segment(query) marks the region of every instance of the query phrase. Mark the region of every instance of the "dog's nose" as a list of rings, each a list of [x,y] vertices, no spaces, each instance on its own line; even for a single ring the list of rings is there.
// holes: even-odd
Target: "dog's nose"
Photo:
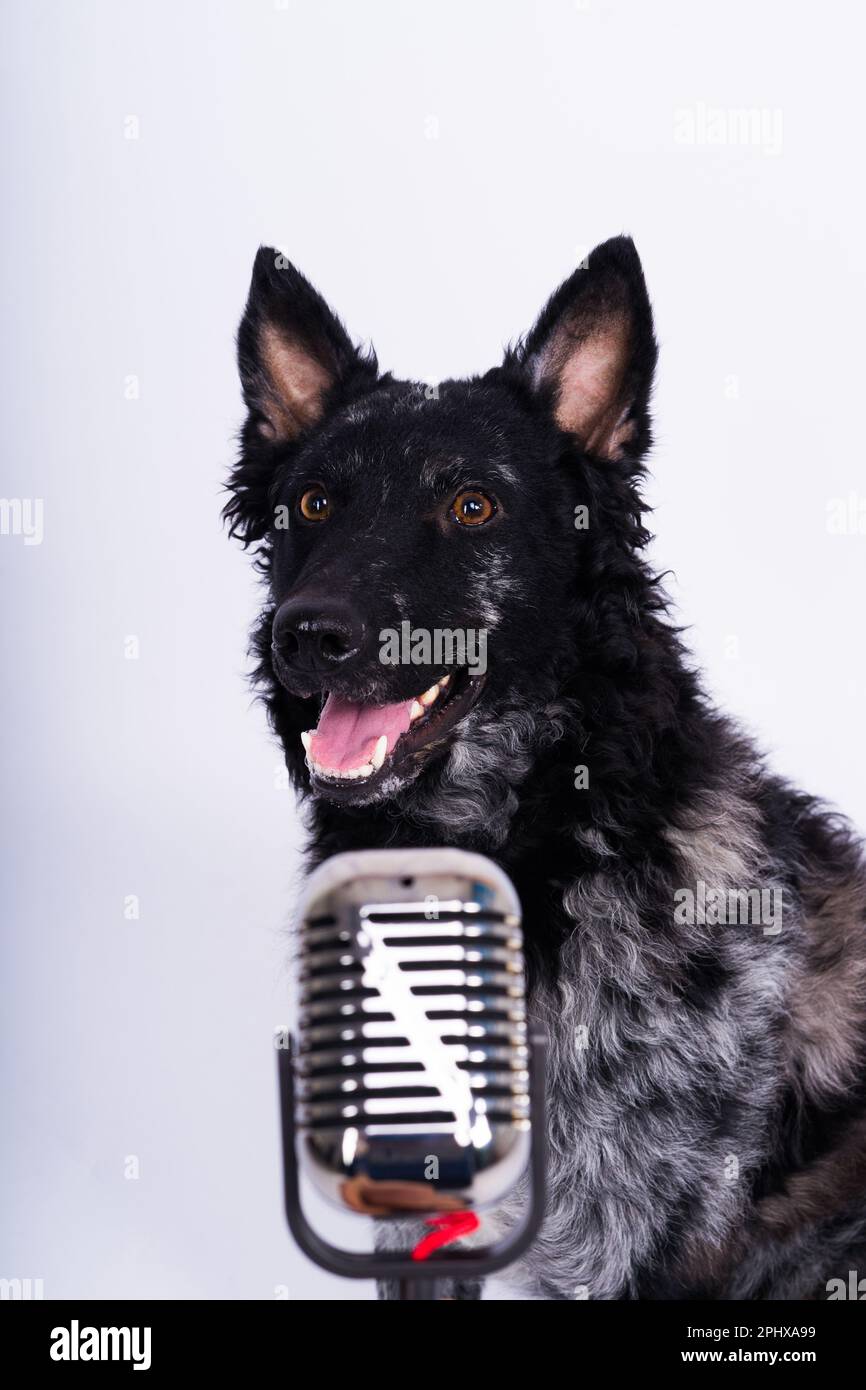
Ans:
[[[274,649],[287,667],[302,672],[323,675],[347,662],[360,651],[363,638],[363,624],[358,614],[347,601],[336,598],[302,596],[285,600],[277,611],[273,620],[272,639]]]

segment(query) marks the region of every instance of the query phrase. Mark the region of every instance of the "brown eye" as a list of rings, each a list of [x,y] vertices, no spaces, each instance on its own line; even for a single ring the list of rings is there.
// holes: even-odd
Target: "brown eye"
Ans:
[[[330,502],[324,488],[320,484],[306,490],[301,497],[298,505],[301,515],[308,521],[319,522],[327,520],[330,514]]]
[[[459,493],[453,503],[450,513],[451,519],[462,525],[471,526],[481,525],[490,520],[496,511],[495,503],[482,492],[475,490],[469,490]]]

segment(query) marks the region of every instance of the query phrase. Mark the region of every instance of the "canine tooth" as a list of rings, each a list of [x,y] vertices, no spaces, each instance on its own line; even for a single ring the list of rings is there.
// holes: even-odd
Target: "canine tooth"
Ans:
[[[374,768],[372,763],[368,763],[354,770],[356,775],[360,777],[366,777],[372,775]]]
[[[383,764],[387,750],[387,735],[381,735],[378,740],[371,758],[371,763],[374,770],[378,770]]]
[[[424,707],[418,700],[414,700],[411,707],[410,714],[410,722],[416,720],[422,716],[424,712]]]
[[[305,752],[309,754],[311,742],[312,742],[312,733],[308,731],[306,732],[302,732],[300,736]]]
[[[434,684],[420,696],[420,701],[423,706],[427,707],[431,706],[439,694],[439,688],[438,684]]]
[[[440,689],[444,689],[448,684],[450,682],[451,678],[450,674],[446,674],[438,683]]]

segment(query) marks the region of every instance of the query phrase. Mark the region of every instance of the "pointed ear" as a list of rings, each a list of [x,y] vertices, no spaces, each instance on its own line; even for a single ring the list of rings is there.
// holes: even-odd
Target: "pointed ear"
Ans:
[[[343,326],[311,284],[275,249],[262,247],[256,256],[247,305],[238,333],[238,361],[244,397],[250,412],[249,426],[264,439],[283,442],[292,440],[320,419],[330,394],[357,371],[375,377],[375,359],[358,353]]]
[[[555,419],[561,429],[576,436],[586,452],[605,459],[640,458],[650,443],[648,405],[657,353],[653,330],[651,308],[638,255],[630,238],[619,237],[594,249],[585,268],[578,269],[552,296],[520,351],[519,360],[534,389],[549,391]]]

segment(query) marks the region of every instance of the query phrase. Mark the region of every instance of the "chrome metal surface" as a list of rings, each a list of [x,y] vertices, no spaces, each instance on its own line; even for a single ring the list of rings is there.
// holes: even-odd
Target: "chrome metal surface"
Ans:
[[[518,899],[509,879],[485,858],[457,850],[368,851],[337,856],[320,867],[309,880],[299,925],[301,965],[301,1012],[296,1077],[296,1120],[302,1165],[319,1189],[342,1206],[376,1216],[474,1207],[496,1201],[513,1188],[527,1161],[530,1125],[523,960]]]

